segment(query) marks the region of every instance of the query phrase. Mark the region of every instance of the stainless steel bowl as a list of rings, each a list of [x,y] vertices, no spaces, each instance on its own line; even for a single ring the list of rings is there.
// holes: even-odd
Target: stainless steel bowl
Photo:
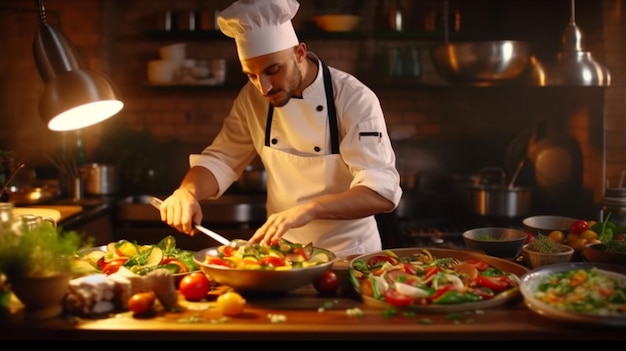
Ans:
[[[225,285],[242,292],[255,293],[285,293],[308,284],[312,283],[317,279],[326,271],[331,269],[337,257],[330,251],[321,248],[315,247],[313,252],[324,252],[331,258],[328,262],[304,268],[298,268],[286,270],[268,270],[246,269],[238,269],[206,264],[206,256],[218,256],[218,247],[210,247],[196,252],[194,256],[194,261],[206,275],[219,284]]]
[[[530,45],[525,42],[509,40],[497,40],[495,41],[457,42],[433,46],[430,51],[433,64],[438,72],[450,83],[471,84],[481,84],[485,85],[508,81],[519,77],[524,71],[530,61]]]

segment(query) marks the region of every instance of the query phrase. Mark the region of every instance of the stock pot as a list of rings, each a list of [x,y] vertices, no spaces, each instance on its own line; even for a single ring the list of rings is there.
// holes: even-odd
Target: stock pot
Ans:
[[[530,187],[520,186],[505,183],[506,178],[503,170],[495,168],[482,169],[479,175],[480,179],[480,183],[469,186],[467,193],[467,199],[470,212],[479,216],[494,217],[504,217],[513,218],[526,216],[530,213],[531,201],[531,191]]]

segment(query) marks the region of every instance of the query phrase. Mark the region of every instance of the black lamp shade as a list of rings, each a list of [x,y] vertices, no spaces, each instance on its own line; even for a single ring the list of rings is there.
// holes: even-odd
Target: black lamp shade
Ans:
[[[42,22],[34,38],[33,45],[33,52],[36,65],[45,84],[44,90],[39,103],[40,116],[51,130],[62,131],[86,127],[99,122],[114,115],[122,109],[123,104],[119,99],[117,91],[111,82],[102,74],[82,68],[77,56],[69,42],[63,34],[47,24]]]

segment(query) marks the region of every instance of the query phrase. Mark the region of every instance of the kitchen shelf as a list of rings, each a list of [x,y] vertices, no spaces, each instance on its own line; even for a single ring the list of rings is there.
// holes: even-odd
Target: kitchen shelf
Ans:
[[[302,40],[385,40],[397,41],[416,40],[431,42],[444,42],[444,34],[439,32],[417,31],[408,31],[404,32],[390,31],[379,31],[375,32],[363,31],[329,32],[316,29],[305,29],[298,32],[298,37]],[[191,41],[210,40],[210,41],[233,40],[220,31],[212,30],[206,31],[173,31],[153,30],[147,32],[147,37],[153,40],[172,41]],[[451,33],[449,39],[451,41],[472,39],[475,40],[485,39],[487,35],[462,33]]]

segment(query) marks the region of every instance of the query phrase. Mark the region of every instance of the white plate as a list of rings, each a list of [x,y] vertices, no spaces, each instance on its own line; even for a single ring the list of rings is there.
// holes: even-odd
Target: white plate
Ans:
[[[553,274],[572,270],[585,269],[596,267],[602,270],[610,277],[626,283],[626,267],[604,264],[575,262],[577,263],[565,263],[546,266],[533,270],[522,276],[520,284],[520,291],[523,295],[526,306],[534,312],[543,316],[554,319],[567,322],[604,325],[615,326],[626,326],[626,315],[622,316],[611,316],[588,313],[582,313],[567,311],[553,307],[538,300],[534,296],[539,284],[546,278]]]
[[[61,219],[61,215],[60,211],[53,209],[38,208],[18,207],[13,208],[13,216],[16,218],[22,215],[27,215],[29,214],[39,216],[46,218],[52,218],[56,223]]]

